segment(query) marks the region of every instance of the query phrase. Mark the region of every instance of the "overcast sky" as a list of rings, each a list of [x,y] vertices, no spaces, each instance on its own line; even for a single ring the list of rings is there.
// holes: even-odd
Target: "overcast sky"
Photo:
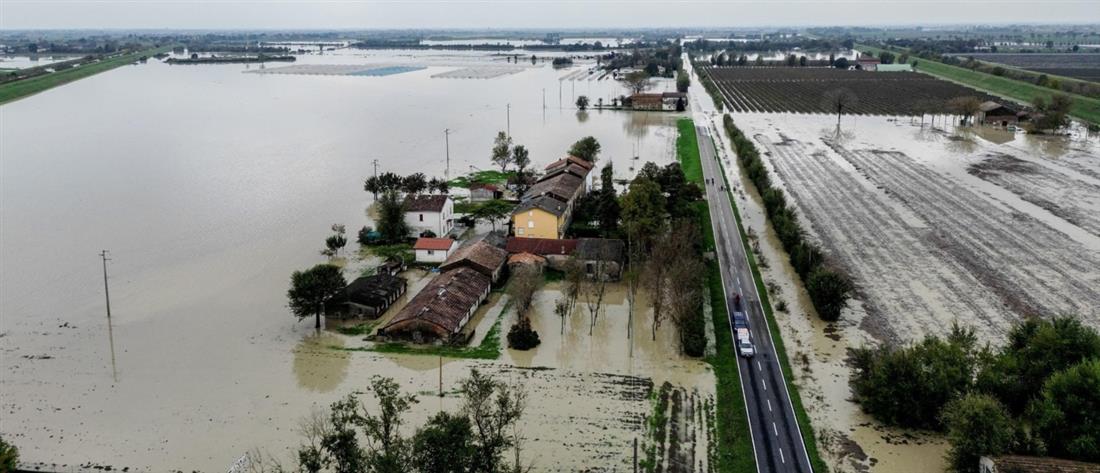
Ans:
[[[246,28],[532,28],[600,27],[609,28],[702,26],[707,27],[800,25],[874,25],[968,23],[1100,23],[1100,0],[941,0],[923,1],[901,0],[796,0],[774,1],[761,0],[663,1],[566,0],[562,1],[486,0],[477,1],[417,0],[406,1],[347,0],[0,0],[0,29],[59,28],[174,28],[223,29]]]

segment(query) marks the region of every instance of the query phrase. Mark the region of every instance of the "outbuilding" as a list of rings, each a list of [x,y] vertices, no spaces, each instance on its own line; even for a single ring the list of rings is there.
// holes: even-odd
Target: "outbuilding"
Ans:
[[[395,276],[383,272],[370,276],[360,277],[349,284],[335,302],[326,307],[326,316],[336,318],[377,318],[382,314],[399,298],[407,291],[407,281],[403,278]]]
[[[489,277],[474,269],[467,267],[458,267],[444,272],[434,278],[399,312],[384,326],[377,331],[378,335],[383,337],[408,340],[418,343],[440,342],[449,343],[461,343],[466,341],[462,335],[463,329],[473,316],[480,305],[488,296],[492,283]]]
[[[436,238],[422,237],[417,239],[413,247],[416,261],[422,263],[441,263],[447,259],[458,247],[459,243],[455,240],[448,238]]]

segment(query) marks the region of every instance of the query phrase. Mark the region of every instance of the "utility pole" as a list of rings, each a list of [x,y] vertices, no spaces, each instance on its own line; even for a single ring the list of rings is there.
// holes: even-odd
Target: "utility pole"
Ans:
[[[542,107],[545,111],[546,107],[545,90],[545,88],[542,88]]]
[[[450,131],[449,128],[444,130],[445,138],[445,155],[446,159],[445,176],[445,180],[449,180],[449,163],[450,159],[449,154],[449,135]]]
[[[378,159],[373,159],[372,164],[373,162],[373,168],[374,176],[377,177],[378,175],[378,163],[379,165]]]
[[[102,250],[100,254],[103,264],[103,274],[105,291],[106,303],[106,311],[108,320],[112,319],[111,318],[109,292],[107,271],[106,262],[111,258],[107,258],[108,250]]]
[[[510,137],[510,103],[508,103],[506,107],[507,113],[507,129],[506,127],[507,132],[507,136]]]

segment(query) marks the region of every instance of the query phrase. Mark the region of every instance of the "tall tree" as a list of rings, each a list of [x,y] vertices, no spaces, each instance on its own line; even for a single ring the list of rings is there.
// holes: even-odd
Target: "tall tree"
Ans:
[[[523,145],[516,145],[512,151],[512,162],[517,168],[517,174],[523,174],[525,170],[530,164],[529,150]]]
[[[601,150],[601,146],[597,139],[591,136],[586,136],[573,144],[568,151],[569,155],[594,163],[596,161]]]
[[[666,226],[666,200],[658,184],[650,179],[636,177],[631,183],[627,193],[621,198],[621,207],[622,227],[634,245],[642,251],[646,251],[655,237],[664,233]]]
[[[414,435],[412,443],[412,459],[411,464],[417,471],[425,473],[468,473],[474,449],[472,441],[473,434],[470,420],[465,416],[450,414],[444,410],[435,415]]]
[[[644,71],[635,71],[626,75],[623,79],[629,89],[635,94],[639,94],[644,92],[652,86],[650,79],[650,74]]]
[[[409,451],[406,439],[401,436],[402,416],[410,410],[412,406],[418,402],[414,395],[402,393],[398,384],[391,378],[376,375],[371,378],[371,388],[379,404],[379,414],[372,414],[365,411],[359,420],[368,443],[368,463],[372,472],[381,473],[403,473],[409,461]]]
[[[1008,453],[1013,446],[1015,435],[1014,422],[1003,405],[991,396],[980,394],[969,394],[947,404],[942,415],[942,421],[947,430],[947,437],[951,444],[946,456],[952,469],[958,473],[977,473],[980,457],[986,455],[997,455]]]
[[[614,184],[612,163],[609,163],[601,169],[601,185],[598,197],[598,215],[600,232],[603,237],[611,237],[617,232],[621,210]]]
[[[585,111],[589,105],[589,98],[584,95],[580,95],[577,99],[575,104],[580,111]]]
[[[412,195],[419,194],[428,188],[428,181],[426,177],[423,173],[417,172],[403,178],[402,183],[402,188],[407,194]]]
[[[512,161],[512,138],[503,131],[499,131],[494,141],[494,145],[492,149],[491,158],[492,162],[501,168],[502,173],[506,172],[507,167]]]
[[[472,211],[472,216],[476,219],[482,220],[491,223],[494,231],[496,230],[496,225],[499,220],[507,218],[511,213],[514,207],[512,204],[500,199],[494,199],[482,203]]]
[[[1030,414],[1036,431],[1051,455],[1089,462],[1100,462],[1100,358],[1093,358],[1054,374],[1045,382],[1039,398],[1031,405]]]
[[[291,286],[287,294],[290,309],[294,315],[301,319],[311,315],[315,315],[315,328],[320,329],[320,315],[324,313],[325,305],[331,302],[341,295],[347,284],[339,268],[333,265],[325,264],[319,264],[310,269],[303,271],[295,271],[291,278]]]
[[[390,243],[397,243],[405,240],[408,236],[409,232],[409,228],[405,218],[405,209],[404,202],[396,190],[390,190],[383,193],[378,201],[378,230],[381,235],[381,239]]]
[[[516,439],[510,432],[523,413],[526,403],[526,395],[522,390],[495,380],[492,376],[483,374],[476,369],[471,369],[470,376],[461,381],[459,390],[465,397],[462,409],[473,425],[475,449],[470,468],[470,473],[500,473],[507,470],[503,457],[504,451],[516,444]]]

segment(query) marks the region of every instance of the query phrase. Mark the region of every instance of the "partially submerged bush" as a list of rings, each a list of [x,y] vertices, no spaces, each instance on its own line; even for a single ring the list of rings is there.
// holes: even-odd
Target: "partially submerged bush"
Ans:
[[[522,350],[528,350],[538,346],[541,342],[537,332],[531,328],[530,318],[524,317],[511,327],[507,336],[509,347],[513,349]]]

